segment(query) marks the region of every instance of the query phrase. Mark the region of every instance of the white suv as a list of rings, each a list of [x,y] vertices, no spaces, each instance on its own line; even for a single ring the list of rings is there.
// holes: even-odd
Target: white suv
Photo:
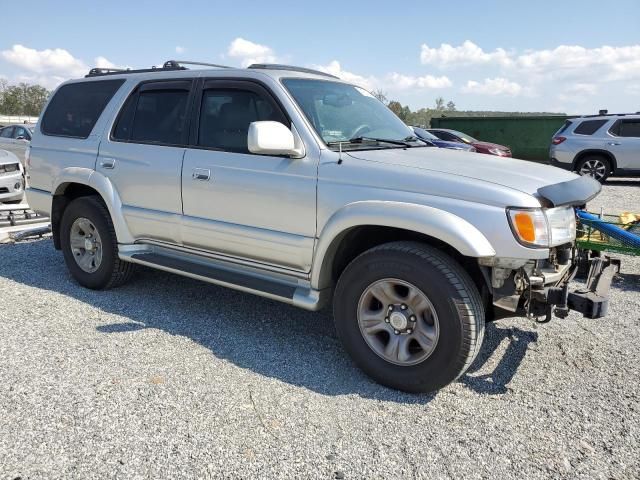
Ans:
[[[76,281],[89,288],[104,289],[124,283],[135,263],[248,292],[314,311],[332,301],[337,333],[352,358],[364,371],[383,384],[408,391],[430,391],[453,381],[469,367],[481,347],[485,320],[493,318],[494,310],[549,320],[554,312],[563,318],[571,308],[593,319],[606,315],[610,277],[601,274],[604,263],[594,270],[590,290],[569,292],[567,286],[575,269],[575,206],[583,205],[601,191],[599,182],[547,166],[493,156],[431,148],[368,91],[323,73],[282,65],[253,65],[246,69],[188,70],[170,61],[161,69],[137,71],[93,71],[85,78],[65,83],[52,95],[37,126],[28,157],[30,183],[27,195],[30,207],[51,217],[54,241]]]
[[[601,182],[605,181],[610,175],[621,176],[640,176],[640,114],[611,114],[609,115],[588,116],[567,120],[561,129],[554,135],[550,149],[550,159],[552,165],[577,172],[583,175],[589,175]]]

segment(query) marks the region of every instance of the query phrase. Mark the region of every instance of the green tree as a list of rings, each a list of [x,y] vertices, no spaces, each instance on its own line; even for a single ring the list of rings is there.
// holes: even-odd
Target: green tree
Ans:
[[[435,110],[439,111],[443,111],[445,108],[445,102],[443,98],[441,97],[437,97],[435,101]]]
[[[450,112],[455,111],[456,111],[456,107],[454,102],[453,101],[449,101],[446,105],[446,110]]]
[[[21,83],[17,85],[10,85],[4,80],[0,80],[0,114],[11,115],[19,115],[38,116],[40,113],[47,99],[49,92],[43,87],[39,85],[30,85],[25,83]]]
[[[388,102],[388,99],[386,93],[380,89],[376,89],[371,93],[380,101],[385,104],[389,103]]]

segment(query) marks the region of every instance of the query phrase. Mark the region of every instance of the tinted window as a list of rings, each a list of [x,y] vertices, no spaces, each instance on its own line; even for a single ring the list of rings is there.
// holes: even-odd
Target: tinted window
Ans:
[[[30,139],[30,137],[26,129],[22,127],[15,127],[15,131],[13,137],[14,138],[22,137],[26,139]]]
[[[13,138],[13,133],[14,127],[5,127],[4,129],[0,130],[0,137],[5,138]]]
[[[187,102],[189,94],[188,90],[150,90],[141,92],[138,96],[131,129],[130,140],[135,141],[176,145],[183,144],[186,121]]]
[[[88,137],[105,107],[117,90],[125,80],[104,80],[70,84],[60,88],[50,102],[43,116],[41,129],[44,134],[49,135],[83,138]]]
[[[460,142],[460,139],[458,138],[454,135],[448,132],[444,131],[436,130],[438,131],[432,131],[432,133],[442,140],[456,142]]]
[[[118,117],[117,123],[113,132],[112,138],[116,140],[129,140],[131,135],[132,124],[135,112],[138,96],[135,94],[130,96],[127,100]]]
[[[247,138],[250,123],[256,121],[278,121],[284,124],[288,123],[273,102],[253,91],[233,89],[210,89],[204,91],[201,103],[200,119],[198,137],[198,145],[235,152],[248,153]]]
[[[640,137],[640,120],[623,120],[619,125],[617,135],[623,137]]]
[[[592,135],[606,123],[609,121],[607,120],[588,120],[584,121],[577,126],[574,131],[575,134],[584,135]]]

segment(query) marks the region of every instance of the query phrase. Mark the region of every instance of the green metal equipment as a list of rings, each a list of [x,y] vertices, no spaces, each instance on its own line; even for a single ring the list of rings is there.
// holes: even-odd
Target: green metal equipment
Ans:
[[[570,117],[563,115],[538,116],[532,115],[530,116],[474,117],[435,117],[431,119],[431,128],[446,128],[461,131],[479,140],[508,146],[515,158],[544,162],[548,161],[548,154],[552,136],[564,123]]]

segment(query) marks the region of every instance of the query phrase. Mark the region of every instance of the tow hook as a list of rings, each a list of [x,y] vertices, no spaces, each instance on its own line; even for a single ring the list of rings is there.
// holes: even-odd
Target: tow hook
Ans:
[[[577,270],[577,265],[573,266],[567,276],[556,286],[538,290],[529,290],[529,300],[527,310],[527,316],[534,319],[539,323],[546,323],[550,321],[553,315],[560,318],[566,318],[571,310],[582,313],[583,317],[593,319],[604,317],[607,313],[609,298],[609,290],[614,275],[620,271],[620,260],[605,256],[590,260],[590,268],[585,287],[569,292],[569,282],[575,277]]]

